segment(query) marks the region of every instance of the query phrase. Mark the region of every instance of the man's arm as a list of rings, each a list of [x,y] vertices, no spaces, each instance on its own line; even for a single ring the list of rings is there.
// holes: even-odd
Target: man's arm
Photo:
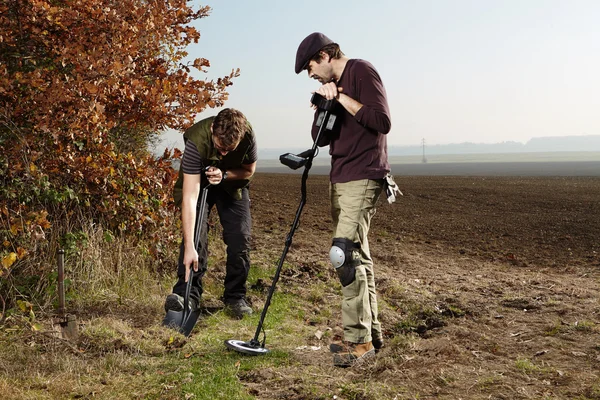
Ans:
[[[241,166],[237,168],[233,168],[226,171],[227,175],[226,180],[239,180],[248,179],[252,177],[255,171],[256,166],[256,162],[249,164],[241,164]],[[221,183],[223,176],[223,171],[216,167],[211,167],[205,172],[209,182],[214,185]]]
[[[198,271],[198,255],[194,241],[194,235],[196,216],[196,209],[200,188],[200,174],[189,174],[183,173],[182,209],[182,222],[184,249],[184,258],[183,262],[186,267],[186,283],[188,278],[190,265],[193,265],[195,271]]]
[[[369,64],[357,66],[355,72],[357,75],[356,81],[359,82],[358,93],[360,93],[360,101],[352,98],[344,93],[342,87],[338,87],[335,82],[330,82],[323,85],[316,91],[329,100],[335,97],[346,110],[350,114],[363,126],[381,133],[386,134],[391,130],[391,121],[385,88],[377,71]]]
[[[254,162],[250,164],[243,164],[238,168],[231,169],[227,171],[227,180],[235,180],[250,179],[255,172],[257,162]]]
[[[337,99],[340,104],[354,117],[359,111],[363,106],[363,104],[343,93],[342,92],[343,88],[338,88],[339,93]]]
[[[345,108],[347,112],[354,116],[364,106],[360,102],[343,93],[343,88],[337,86],[336,82],[330,82],[321,86],[316,92],[324,97],[329,100],[336,98],[341,105]]]
[[[360,95],[360,99],[362,106],[354,113],[354,118],[362,125],[366,128],[371,129],[383,134],[387,134],[391,129],[391,121],[386,92],[382,81],[378,73],[370,63],[364,62],[357,64],[355,69],[357,86],[357,90]]]

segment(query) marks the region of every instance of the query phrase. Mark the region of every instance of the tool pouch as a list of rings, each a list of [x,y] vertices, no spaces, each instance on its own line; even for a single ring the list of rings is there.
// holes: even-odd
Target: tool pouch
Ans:
[[[388,203],[391,204],[395,202],[397,196],[401,196],[404,194],[400,190],[398,186],[395,182],[393,177],[389,172],[384,178],[384,187],[386,194]]]

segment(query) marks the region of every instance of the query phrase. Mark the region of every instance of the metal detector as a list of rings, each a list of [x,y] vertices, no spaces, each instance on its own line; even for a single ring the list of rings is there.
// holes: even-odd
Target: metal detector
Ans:
[[[177,330],[186,336],[189,336],[195,325],[200,314],[200,309],[190,310],[189,300],[194,272],[191,265],[185,292],[183,311],[168,310],[168,311],[163,321],[163,325]],[[211,184],[207,184],[201,191],[201,198],[197,208],[196,222],[194,234],[194,241],[195,249],[198,249],[202,226],[205,222],[205,218],[208,190]]]
[[[319,129],[314,141],[312,148],[303,152],[298,154],[286,153],[280,156],[281,163],[294,170],[304,166],[304,170],[301,183],[301,200],[286,240],[282,255],[279,260],[272,284],[269,290],[254,337],[248,342],[230,339],[225,341],[225,345],[230,349],[249,355],[260,355],[268,353],[269,350],[265,348],[266,336],[263,327],[264,320],[278,281],[285,258],[292,243],[292,239],[296,229],[298,227],[301,213],[306,202],[306,194],[307,192],[306,183],[313,159],[317,153],[319,140],[324,130],[331,130],[335,122],[336,116],[331,113],[337,101],[335,99],[327,100],[319,94],[314,93],[311,99],[311,103],[315,105],[319,111],[317,122]],[[259,335],[263,330],[263,339],[262,344],[259,340]]]

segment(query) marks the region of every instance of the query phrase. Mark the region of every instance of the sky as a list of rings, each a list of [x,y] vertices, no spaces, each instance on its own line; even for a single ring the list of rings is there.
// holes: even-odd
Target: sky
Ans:
[[[587,135],[600,135],[600,0],[320,0],[287,1],[283,0],[213,0],[194,3],[212,7],[211,15],[193,23],[202,35],[200,41],[188,48],[190,59],[201,57],[209,59],[211,64],[206,73],[194,74],[199,79],[217,79],[240,67],[241,74],[229,89],[229,99],[225,106],[240,109],[253,125],[260,148],[309,148],[312,144],[310,133],[313,112],[309,104],[311,94],[320,84],[303,73],[296,75],[294,71],[295,54],[299,44],[310,32],[322,32],[338,44],[349,58],[359,58],[371,62],[378,71],[386,88],[392,121],[392,129],[388,135],[388,146],[408,146],[426,144],[526,142],[533,137]],[[164,134],[162,142],[166,147],[183,147],[181,132],[170,131]],[[209,109],[197,116],[198,120],[217,114],[220,109]]]

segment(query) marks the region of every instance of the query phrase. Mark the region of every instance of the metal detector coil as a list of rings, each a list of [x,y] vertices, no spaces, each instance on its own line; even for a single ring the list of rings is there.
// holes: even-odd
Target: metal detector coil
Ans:
[[[253,339],[247,342],[232,339],[225,342],[226,347],[232,350],[249,355],[262,355],[268,353],[268,349],[265,348],[266,336],[263,327],[264,320],[278,281],[283,264],[292,242],[293,236],[297,227],[298,227],[301,214],[306,201],[307,190],[306,183],[313,159],[317,153],[319,140],[323,132],[331,124],[327,123],[332,116],[331,111],[337,102],[335,99],[327,100],[321,95],[314,93],[310,102],[317,106],[319,112],[323,114],[323,119],[313,143],[312,148],[296,155],[290,153],[286,153],[280,156],[280,161],[285,165],[293,169],[304,167],[301,184],[301,200],[289,232],[287,236],[284,249],[278,263],[276,271],[263,308],[255,334]],[[261,331],[263,332],[263,342],[258,341]]]
[[[253,341],[246,342],[239,340],[226,340],[225,345],[230,349],[242,353],[249,355],[262,355],[268,353],[267,349],[259,343],[254,344]]]

